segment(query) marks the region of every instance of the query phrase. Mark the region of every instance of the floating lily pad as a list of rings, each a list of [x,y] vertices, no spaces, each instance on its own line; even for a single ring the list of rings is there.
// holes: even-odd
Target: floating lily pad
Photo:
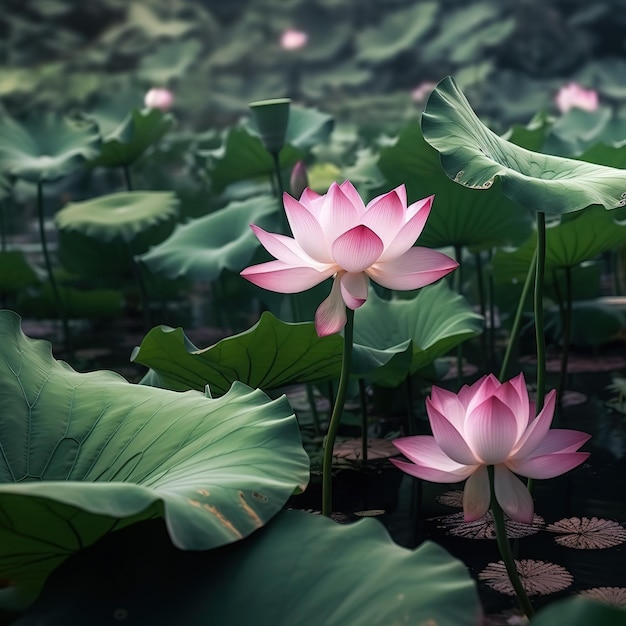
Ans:
[[[0,401],[7,414],[0,425],[0,579],[15,592],[10,599],[13,607],[30,603],[51,571],[74,552],[90,544],[107,533],[144,519],[163,518],[172,543],[183,550],[204,550],[239,540],[265,524],[283,505],[295,488],[308,482],[308,458],[301,445],[298,426],[286,399],[272,400],[259,391],[237,383],[220,399],[211,399],[198,392],[179,393],[131,384],[112,372],[77,373],[63,362],[53,360],[49,343],[28,338],[21,332],[19,316],[4,310],[0,314]]]
[[[22,124],[7,115],[0,117],[0,173],[5,176],[18,178],[31,182],[53,181],[63,177],[82,167],[87,161],[95,157],[100,151],[101,139],[96,123],[83,117],[58,117],[51,114],[43,114],[31,117]]]
[[[456,182],[468,188],[489,190],[496,180],[500,180],[502,194],[525,208],[552,214],[560,214],[579,210],[591,205],[598,205],[610,209],[626,205],[626,171],[618,169],[530,151],[515,145],[500,137],[485,126],[475,114],[466,98],[450,76],[441,81],[431,94],[422,118],[423,137],[441,154],[441,163],[447,175]],[[501,197],[495,190],[487,191]]]

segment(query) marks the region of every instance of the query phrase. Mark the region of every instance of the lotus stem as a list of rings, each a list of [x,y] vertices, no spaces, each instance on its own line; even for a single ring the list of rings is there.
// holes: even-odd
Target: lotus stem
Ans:
[[[463,296],[463,279],[462,252],[462,246],[459,244],[454,244],[455,259],[459,265],[458,270],[455,274],[456,288],[458,294]],[[456,351],[457,369],[457,389],[460,389],[462,385],[463,375],[463,355],[462,344],[459,344]]]
[[[38,180],[37,187],[37,203],[39,231],[42,248],[43,256],[55,306],[62,322],[63,336],[65,347],[68,352],[71,350],[71,341],[68,321],[58,287],[54,276],[45,233],[45,223],[43,201],[43,183]]]
[[[536,415],[543,409],[545,394],[545,381],[546,359],[543,304],[543,289],[545,272],[546,238],[545,213],[537,212],[537,229],[536,268],[534,291],[534,308],[536,343],[537,369],[536,390]]]
[[[354,311],[347,307],[347,319],[344,331],[343,356],[338,389],[324,445],[322,477],[322,515],[330,517],[332,510],[332,466],[334,445],[344,407],[350,378],[350,368],[352,355],[353,343]]]
[[[572,282],[571,269],[568,265],[565,269],[565,301],[562,310],[562,323],[563,327],[562,336],[562,350],[559,382],[557,396],[558,408],[562,407],[563,398],[567,377],[569,351],[571,336],[572,304],[573,297],[572,290]]]
[[[282,197],[284,189],[281,169],[280,165],[279,152],[272,152],[271,154],[273,159],[275,175],[277,186],[277,196],[279,213],[282,217],[282,227],[284,234],[289,235],[291,234],[285,211],[283,209],[283,201]]]
[[[360,378],[358,379],[359,391],[359,395],[361,407],[362,431],[362,462],[367,464],[368,458],[368,425],[367,402],[367,396],[365,383],[364,379]]]
[[[523,312],[524,304],[528,296],[533,279],[536,273],[537,249],[535,251],[531,261],[522,290],[515,315],[509,339],[499,374],[499,380],[502,381],[507,378],[507,371],[512,352],[513,344],[517,337],[519,332]]]
[[[507,536],[503,512],[495,496],[494,479],[494,470],[493,466],[488,466],[491,495],[491,509],[494,521],[498,548],[503,561],[510,581],[516,594],[519,605],[521,609],[528,619],[532,618],[534,614],[534,610],[526,592],[522,584],[516,567],[509,540]]]
[[[130,242],[126,242],[126,244],[129,260],[134,277],[138,287],[144,322],[146,332],[151,327],[151,320],[149,299],[145,282],[139,264],[136,262]]]
[[[496,360],[495,349],[495,311],[494,284],[493,272],[490,270],[488,277],[488,293],[489,307],[490,321],[489,344],[490,368],[495,367]],[[492,249],[489,252],[489,263],[492,259]]]
[[[125,182],[127,190],[128,191],[133,191],[132,181],[131,176],[130,169],[129,165],[126,164],[122,166],[122,168]]]
[[[475,261],[477,277],[477,285],[478,289],[480,313],[483,318],[483,332],[481,335],[481,345],[484,369],[487,369],[488,361],[487,327],[486,320],[486,302],[484,280],[481,252],[477,252],[475,255]],[[492,319],[490,323],[494,323]]]

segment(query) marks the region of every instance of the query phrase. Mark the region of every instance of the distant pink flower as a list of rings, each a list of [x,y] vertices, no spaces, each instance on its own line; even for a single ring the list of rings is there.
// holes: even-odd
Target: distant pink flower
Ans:
[[[165,112],[170,110],[174,102],[174,97],[172,92],[164,88],[152,88],[145,94],[144,103],[145,107],[152,109],[159,109]]]
[[[427,81],[421,83],[414,88],[411,92],[411,98],[413,102],[419,103],[424,101],[438,84],[434,82]]]
[[[351,183],[346,181],[340,185],[332,183],[327,193],[321,196],[310,189],[305,189],[299,201],[284,193],[284,205],[293,238],[267,232],[255,225],[250,225],[260,242],[277,260],[249,267],[240,273],[243,277],[262,288],[281,293],[294,293],[306,290],[334,275],[334,280],[330,295],[318,308],[315,315],[316,330],[320,337],[339,332],[346,323],[346,306],[354,310],[363,305],[367,298],[370,278],[384,287],[400,290],[413,290],[434,282],[455,269],[459,264],[442,253],[413,245],[424,227],[432,205],[433,195],[407,206],[407,197],[404,185],[374,199],[366,206]]]
[[[490,488],[487,466],[494,465],[495,497],[506,514],[517,522],[532,523],[534,510],[533,501],[527,488],[514,474],[535,479],[547,479],[563,474],[586,460],[590,454],[577,451],[591,436],[575,430],[550,429],[555,407],[555,391],[548,392],[543,410],[535,418],[535,406],[529,400],[524,378],[522,374],[502,384],[492,375],[485,376],[472,385],[463,387],[458,394],[433,386],[431,397],[426,400],[426,408],[434,436],[411,436],[398,439],[392,442],[412,463],[390,459],[399,468],[409,474],[428,481],[447,483],[459,482],[467,478],[463,498],[464,517],[466,521],[474,521],[486,514],[490,505]]]
[[[292,196],[300,196],[308,186],[308,177],[306,165],[302,160],[297,161],[292,170],[290,177],[290,191]]]
[[[597,109],[599,105],[599,101],[597,92],[590,89],[586,89],[574,82],[570,83],[560,88],[555,97],[555,102],[557,107],[561,113],[565,113],[574,107],[588,111],[593,111]]]
[[[280,46],[286,50],[297,50],[302,48],[308,43],[308,33],[294,29],[287,29],[282,34],[280,40]]]

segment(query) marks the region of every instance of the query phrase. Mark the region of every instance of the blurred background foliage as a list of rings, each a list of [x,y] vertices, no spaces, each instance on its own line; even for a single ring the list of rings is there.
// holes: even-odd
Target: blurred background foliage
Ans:
[[[421,111],[429,85],[449,74],[454,75],[482,118],[504,131],[512,122],[526,122],[538,109],[552,110],[554,93],[565,81],[574,80],[599,92],[602,101],[619,110],[626,101],[624,45],[625,0],[607,0],[590,3],[577,0],[488,0],[469,2],[458,0],[97,0],[87,3],[70,0],[3,0],[0,18],[0,97],[6,110],[16,116],[38,109],[110,111],[112,100],[121,110],[140,105],[144,91],[153,86],[169,87],[176,93],[176,113],[182,127],[197,130],[228,126],[245,114],[250,100],[287,95],[300,103],[317,107],[343,121],[395,131]],[[282,49],[280,35],[290,28],[307,33],[307,44],[298,49]]]

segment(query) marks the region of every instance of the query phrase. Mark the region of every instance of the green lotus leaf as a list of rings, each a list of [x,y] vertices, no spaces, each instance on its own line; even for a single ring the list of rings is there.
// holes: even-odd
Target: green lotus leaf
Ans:
[[[144,253],[152,246],[165,240],[172,232],[176,224],[179,202],[175,194],[171,192],[134,191],[111,194],[86,201],[68,204],[56,214],[55,219],[59,232],[59,244],[58,255],[64,267],[80,276],[101,279],[111,278],[116,280],[130,273],[132,255]]]
[[[180,328],[174,329],[164,326],[154,328],[144,338],[140,346],[133,351],[131,360],[151,368],[161,383],[174,390],[203,389],[208,385],[213,395],[220,395],[226,392],[234,381],[241,381],[252,387],[268,390],[294,383],[318,382],[339,376],[343,350],[343,341],[339,335],[318,338],[313,322],[285,323],[266,311],[254,326],[244,332],[224,339],[212,346],[201,350],[191,343]]]
[[[164,85],[180,76],[184,75],[196,61],[203,47],[199,39],[183,39],[161,45],[155,52],[142,58],[138,69],[138,76],[145,81],[157,85]]]
[[[62,231],[70,232],[74,231],[101,242],[110,242],[117,239],[130,243],[140,234],[164,222],[169,223],[171,229],[178,214],[178,200],[173,192],[153,191],[132,191],[105,195],[94,199],[68,204],[56,214],[55,221],[58,228]]]
[[[0,175],[7,177],[14,177],[34,183],[57,180],[79,169],[89,160],[95,157],[100,151],[101,139],[96,123],[83,117],[63,118],[48,114],[42,114],[30,118],[22,124],[7,115],[0,117]]]
[[[236,383],[222,398],[213,400],[194,390],[183,394],[132,384],[112,372],[78,373],[62,362],[53,359],[48,342],[29,339],[21,332],[19,316],[4,310],[0,314],[0,402],[4,410],[0,430],[0,579],[14,591],[13,605],[28,603],[38,592],[48,574],[67,557],[111,531],[147,518],[162,517],[173,545],[185,550],[206,550],[238,540],[259,528],[282,507],[294,489],[308,481],[308,458],[301,446],[298,427],[286,398],[271,401],[261,392]]]
[[[272,157],[263,146],[255,129],[248,125],[231,128],[227,133],[223,145],[218,149],[198,151],[200,155],[207,158],[207,165],[213,187],[217,192],[221,192],[230,184],[243,180],[262,177],[267,178],[274,173],[274,162]],[[332,131],[334,122],[330,116],[315,110],[292,105],[290,109],[285,141],[286,145],[280,153],[280,164],[282,169],[291,167],[313,146],[326,140]]]
[[[353,625],[388,626],[399,624],[450,626],[474,626],[480,622],[481,608],[475,584],[463,563],[429,540],[413,550],[396,545],[378,520],[364,519],[349,525],[338,524],[326,518],[299,511],[284,511],[252,537],[217,552],[199,556],[166,553],[156,540],[128,541],[126,547],[115,545],[84,558],[73,560],[38,603],[14,626],[85,624],[100,625],[120,608],[138,624],[227,624],[231,626],[349,626]],[[98,563],[107,557],[117,563],[125,577],[99,575]]]
[[[38,285],[40,281],[35,269],[30,264],[22,251],[13,250],[11,251],[0,251],[0,291],[16,293],[30,287]]]
[[[486,250],[498,245],[515,245],[525,240],[531,233],[530,215],[521,211],[515,203],[495,191],[483,192],[455,184],[442,170],[438,153],[424,139],[419,125],[415,123],[409,125],[402,131],[394,145],[381,149],[378,166],[391,188],[405,183],[409,198],[413,201],[435,194],[434,204],[425,227],[418,241],[418,245],[435,248],[449,246],[466,246],[474,250]],[[495,188],[501,183],[495,182]]]
[[[371,348],[383,351],[397,351],[396,355],[386,364],[366,375],[381,385],[394,386],[418,370],[427,366],[465,340],[478,335],[482,330],[482,317],[474,312],[464,298],[450,290],[445,281],[424,288],[412,299],[402,299],[382,300],[371,290],[366,304],[355,312],[354,335],[355,349],[353,371],[357,375],[361,366],[362,351]],[[397,367],[404,360],[405,368]],[[407,351],[411,358],[403,357]]]
[[[357,35],[356,41],[357,49],[356,59],[360,61],[379,63],[391,60],[401,53],[413,49],[423,37],[427,33],[435,26],[439,8],[437,2],[422,2],[403,9],[388,13],[375,26],[361,30]]]
[[[549,224],[546,230],[546,260],[545,269],[547,276],[551,271],[567,268],[572,268],[601,254],[626,241],[626,223],[616,221],[614,214],[595,206],[564,217],[559,223]],[[496,282],[504,282],[514,279],[523,280],[526,275],[536,247],[536,236],[531,236],[523,245],[514,250],[499,249],[493,257],[494,275]]]
[[[542,609],[532,620],[533,626],[552,626],[558,623],[566,624],[570,626],[587,626],[593,624],[593,626],[619,626],[626,623],[626,610],[582,597],[574,597],[557,601]]]
[[[446,77],[431,94],[422,118],[423,137],[441,154],[441,163],[447,175],[462,186],[477,189],[490,189],[496,180],[500,180],[502,194],[524,207],[549,214],[560,214],[579,210],[591,205],[600,205],[607,209],[626,205],[626,171],[565,158],[533,152],[515,145],[500,137],[483,125],[452,78]],[[497,196],[502,195],[491,189]]]
[[[604,132],[611,120],[611,110],[606,107],[600,107],[594,111],[587,111],[574,107],[560,117],[556,119],[550,129],[543,146],[543,151],[548,153],[563,156],[578,156],[591,146],[602,141]],[[614,133],[613,137],[619,136]]]
[[[238,273],[249,263],[259,246],[257,239],[250,227],[251,222],[266,227],[274,221],[277,211],[276,199],[267,195],[259,195],[241,202],[232,202],[222,209],[203,217],[178,226],[170,237],[138,258],[154,272],[163,274],[170,278],[175,278],[183,276],[200,281],[211,281],[217,278],[224,268]]]
[[[157,143],[171,128],[174,124],[173,116],[158,109],[133,109],[126,117],[117,128],[104,138],[100,154],[90,161],[90,166],[120,167],[131,165],[151,146]]]

